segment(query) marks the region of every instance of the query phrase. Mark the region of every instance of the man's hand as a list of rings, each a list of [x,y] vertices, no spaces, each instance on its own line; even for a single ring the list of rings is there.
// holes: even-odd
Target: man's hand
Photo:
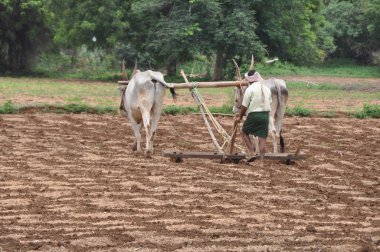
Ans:
[[[241,118],[239,114],[236,114],[234,119],[236,123],[239,123],[241,120]]]

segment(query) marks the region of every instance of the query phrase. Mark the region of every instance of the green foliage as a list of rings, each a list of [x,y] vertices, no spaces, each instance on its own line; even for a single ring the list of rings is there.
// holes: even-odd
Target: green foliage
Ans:
[[[111,113],[115,114],[117,113],[117,109],[116,107],[108,106],[91,106],[86,104],[80,103],[70,103],[72,104],[58,105],[52,105],[46,104],[35,106],[31,106],[20,108],[21,112],[24,110],[34,109],[43,113],[56,113],[60,114],[64,113],[81,114],[79,113],[100,114],[106,114]]]
[[[330,76],[343,77],[380,78],[380,68],[373,66],[358,65],[354,60],[350,59],[342,59],[332,59],[320,64],[308,67],[304,66],[297,66],[293,64],[288,62],[278,61],[269,65],[264,63],[255,63],[255,69],[263,75],[268,76],[295,75],[306,76]],[[249,64],[243,64],[241,68],[243,72],[249,69]],[[233,72],[232,64],[230,71]]]
[[[163,114],[176,115],[180,114],[183,115],[194,113],[199,113],[200,111],[197,107],[185,106],[170,105],[163,108]],[[230,105],[224,105],[220,107],[214,106],[213,106],[209,108],[211,113],[220,114],[233,114],[232,111],[232,106]]]
[[[196,107],[184,106],[170,105],[163,108],[163,114],[175,115],[180,114],[185,115],[187,114],[199,112],[199,109]]]
[[[332,42],[332,38],[323,33],[323,28],[325,25],[325,20],[321,13],[323,6],[322,1],[316,0],[307,0],[279,1],[272,0],[259,2],[254,5],[257,14],[257,20],[260,24],[258,32],[262,41],[267,47],[269,54],[277,56],[281,59],[293,62],[298,65],[311,64],[321,61],[325,55],[322,47],[333,47]]]
[[[210,107],[210,111],[211,113],[222,114],[231,114],[232,116],[233,112],[232,105],[224,105],[220,107]]]
[[[117,58],[110,55],[103,55],[102,51],[97,49],[93,51],[89,51],[84,45],[77,53],[75,63],[71,62],[71,57],[63,52],[58,54],[48,53],[43,53],[36,64],[35,73],[41,76],[53,78],[61,78],[65,79],[69,78],[74,79],[101,80],[99,81],[116,81],[121,79],[121,64],[115,60]]]
[[[6,101],[3,105],[0,105],[0,114],[14,114],[18,112],[18,110],[13,104],[11,100]]]
[[[0,1],[0,72],[17,71],[27,71],[39,51],[38,50],[43,48],[49,40],[50,29],[48,27],[48,20],[50,16],[50,13],[46,7],[46,0],[34,0],[28,1],[12,0]]]
[[[107,1],[93,0],[85,0],[81,1],[71,0],[50,0],[48,5],[54,14],[54,20],[55,28],[54,41],[66,48],[76,48],[82,45],[87,45],[87,47],[92,49],[97,48],[112,49],[124,39],[127,39],[127,32],[129,28],[128,15],[130,8],[130,1],[118,0]]]
[[[380,0],[340,1],[342,0],[330,0],[323,11],[324,16],[329,22],[328,33],[333,36],[337,46],[336,56],[352,57],[365,62],[370,62],[372,55],[372,53],[380,49],[380,45],[379,41],[380,37],[380,11]]]
[[[285,112],[287,116],[297,116],[306,117],[310,116],[312,112],[311,111],[310,109],[301,106],[297,106],[292,108],[287,107]]]
[[[177,67],[201,59],[205,64],[203,72],[210,78],[213,73],[215,79],[233,78],[234,67],[230,59],[235,58],[238,64],[247,70],[250,56],[253,52],[257,63],[266,56],[280,58],[282,62],[277,62],[267,72],[275,74],[298,73],[303,70],[293,66],[315,65],[328,58],[341,57],[353,58],[362,62],[380,62],[380,0],[295,0],[289,1],[267,0],[142,0],[138,1],[112,0],[107,1],[93,0],[31,0],[27,1],[15,0],[0,1],[0,73],[30,70],[28,66],[35,65],[35,56],[44,51],[42,59],[38,61],[37,73],[60,77],[62,73],[75,78],[114,80],[118,78],[121,60],[126,59],[128,67],[132,68],[136,59],[140,69],[167,69],[167,74],[173,76],[178,74]],[[61,53],[55,60],[51,56],[50,52]],[[259,70],[261,64],[255,64]]]
[[[363,108],[363,110],[369,117],[376,118],[380,118],[380,105],[373,105],[365,104]]]
[[[362,107],[364,108],[360,111],[357,111],[353,113],[353,116],[357,118],[362,119],[370,117],[371,118],[380,118],[380,105],[375,105],[377,104],[372,105],[368,104],[366,104]]]

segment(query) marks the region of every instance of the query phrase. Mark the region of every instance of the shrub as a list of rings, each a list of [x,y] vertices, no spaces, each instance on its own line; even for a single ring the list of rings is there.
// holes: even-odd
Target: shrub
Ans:
[[[373,105],[365,104],[363,107],[363,111],[368,117],[375,118],[380,118],[380,105]]]
[[[366,104],[362,107],[364,108],[360,111],[357,111],[352,114],[355,117],[360,119],[369,118],[367,117],[374,118],[380,118],[380,105],[372,105]]]
[[[18,112],[18,110],[13,104],[10,100],[9,100],[4,103],[4,104],[0,106],[0,114],[14,114]]]
[[[166,114],[174,115],[181,114],[187,114],[197,112],[199,112],[198,108],[194,107],[186,106],[188,107],[182,107],[174,105],[168,105],[170,106],[166,106],[163,110],[163,113]]]
[[[292,108],[286,108],[286,115],[291,116],[297,116],[306,117],[311,115],[311,111],[310,109],[299,106]]]
[[[233,112],[232,105],[224,105],[221,107],[210,107],[210,112],[212,113],[229,114],[233,114]]]

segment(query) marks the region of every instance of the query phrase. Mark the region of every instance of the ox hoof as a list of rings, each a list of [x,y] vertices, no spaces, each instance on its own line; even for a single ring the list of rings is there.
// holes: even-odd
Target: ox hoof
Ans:
[[[137,151],[137,143],[134,143],[132,147],[132,151]]]
[[[145,156],[148,158],[152,158],[152,151],[150,150],[146,150],[145,152]]]
[[[133,151],[133,155],[134,157],[138,157],[141,156],[142,152],[140,151]]]

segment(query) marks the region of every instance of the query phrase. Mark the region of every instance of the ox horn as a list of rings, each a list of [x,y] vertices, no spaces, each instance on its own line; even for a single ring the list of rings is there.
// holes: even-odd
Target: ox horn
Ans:
[[[253,70],[254,68],[254,58],[253,53],[251,57],[251,62],[249,70]]]
[[[237,80],[240,80],[238,81],[242,80],[242,78],[239,66],[238,65],[234,59],[232,59],[233,62],[236,68],[235,76]]]
[[[125,61],[123,58],[122,65],[122,80],[124,81],[128,81],[128,79],[125,66]]]
[[[135,60],[135,63],[134,68],[131,75],[131,80],[132,78],[137,71],[138,70],[137,67],[137,60]]]

